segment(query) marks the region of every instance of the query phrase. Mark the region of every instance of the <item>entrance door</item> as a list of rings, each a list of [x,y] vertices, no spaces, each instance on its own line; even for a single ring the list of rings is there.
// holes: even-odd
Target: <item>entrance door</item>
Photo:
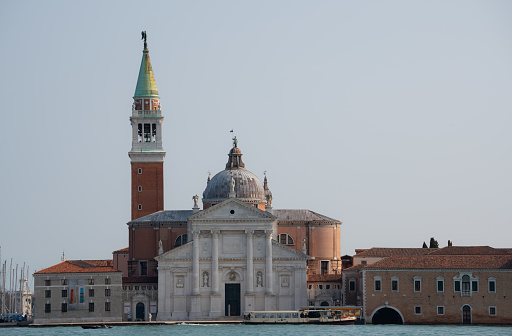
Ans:
[[[467,305],[465,305],[462,310],[463,312],[463,324],[471,324],[471,307]]]
[[[136,306],[136,321],[144,321],[145,319],[145,308],[143,303],[139,302]]]
[[[240,284],[225,284],[225,316],[241,316],[240,309],[241,304],[240,299]]]

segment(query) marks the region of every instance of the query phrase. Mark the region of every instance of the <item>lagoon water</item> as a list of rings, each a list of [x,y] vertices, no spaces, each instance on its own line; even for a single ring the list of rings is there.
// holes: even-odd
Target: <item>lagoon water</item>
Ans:
[[[465,336],[469,335],[490,336],[512,335],[512,327],[457,326],[419,326],[385,325],[350,325],[346,326],[324,325],[189,325],[119,326],[108,329],[85,330],[80,327],[19,328],[0,328],[0,336],[15,336],[85,335],[132,336],[161,335],[179,335],[202,336],[208,335],[223,336],[239,336],[252,335],[275,336],[287,335],[291,336],[306,335],[313,335],[332,336],[345,335],[349,336],[358,335],[386,336],[405,335]]]

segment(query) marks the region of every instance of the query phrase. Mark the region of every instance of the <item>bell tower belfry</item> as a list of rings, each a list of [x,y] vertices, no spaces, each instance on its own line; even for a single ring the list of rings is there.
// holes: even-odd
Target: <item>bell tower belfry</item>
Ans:
[[[148,50],[146,31],[141,33],[144,41],[144,47],[142,60],[135,92],[133,99],[132,112],[130,119],[132,127],[132,147],[128,154],[131,160],[131,220],[136,219],[164,209],[163,180],[163,164],[166,153],[162,147],[162,129],[163,117],[161,113],[160,98],[155,81]]]

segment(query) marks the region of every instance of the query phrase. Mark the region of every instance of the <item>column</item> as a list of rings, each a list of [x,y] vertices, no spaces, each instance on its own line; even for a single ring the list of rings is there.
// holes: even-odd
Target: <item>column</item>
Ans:
[[[198,295],[199,293],[199,238],[199,231],[195,230],[192,231],[193,238],[193,242],[192,265],[192,276],[193,280],[192,295]]]
[[[271,230],[267,230],[266,232],[265,230],[266,250],[266,290],[267,294],[273,294],[273,278],[272,255],[272,239],[273,231]]]
[[[254,285],[253,283],[254,277],[253,271],[254,273],[253,260],[253,237],[254,231],[252,230],[246,230],[247,242],[246,267],[247,265],[247,293],[249,294],[253,293],[253,289]]]
[[[211,278],[211,282],[212,294],[218,295],[219,291],[219,258],[218,260],[219,254],[219,236],[220,230],[212,230],[212,263]]]

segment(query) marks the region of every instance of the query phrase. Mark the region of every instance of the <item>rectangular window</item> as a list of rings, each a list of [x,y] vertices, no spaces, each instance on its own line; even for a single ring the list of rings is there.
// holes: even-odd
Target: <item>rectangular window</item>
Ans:
[[[89,297],[94,297],[94,289],[89,289]]]
[[[111,295],[111,291],[108,287],[106,290],[105,288],[105,296],[110,296]]]
[[[313,285],[309,284],[311,285],[308,285],[308,287],[309,289],[313,289]]]
[[[323,285],[319,284],[318,287],[318,289],[323,289]]]
[[[415,306],[414,311],[415,309],[415,314],[417,315],[421,315],[422,313],[421,306]]]
[[[367,261],[366,260],[362,260],[361,263],[361,265],[366,266],[367,265]]]
[[[142,205],[140,204],[138,204],[138,210],[142,210]]]
[[[472,282],[472,292],[478,292],[478,281],[474,280]]]
[[[45,313],[50,313],[51,311],[51,304],[47,303],[45,305]]]
[[[105,311],[110,311],[111,309],[111,303],[109,302],[105,302]]]
[[[67,303],[62,303],[61,306],[61,312],[67,312]]]
[[[375,279],[374,284],[375,291],[381,291],[381,280],[376,280]]]
[[[105,285],[107,285],[111,284],[111,278],[105,278]]]
[[[45,290],[45,298],[51,298],[51,290]]]
[[[454,290],[455,292],[459,292],[461,291],[461,287],[460,282],[459,280],[455,280],[454,283]]]
[[[415,280],[414,283],[414,291],[417,292],[421,292],[421,280]]]
[[[90,285],[94,285],[94,279],[88,279],[88,284]]]
[[[138,174],[142,174],[142,168],[138,168]]]
[[[327,284],[325,287],[327,288],[325,289],[330,289],[331,287],[332,286]]]
[[[350,279],[349,284],[349,291],[353,291],[352,292],[356,290],[356,281],[354,279]]]
[[[490,306],[489,309],[489,315],[491,316],[495,316],[497,315],[496,311],[496,307],[494,306]]]
[[[142,186],[138,186],[138,192],[141,192],[142,190]]]
[[[139,290],[139,286],[134,286],[134,290],[138,291]]]
[[[62,297],[67,297],[68,295],[67,296],[68,292],[67,290],[62,290]]]
[[[141,261],[139,262],[140,266],[140,276],[147,276],[148,274],[148,265],[147,261]]]
[[[94,312],[94,302],[90,302],[89,305],[89,312]]]
[[[61,285],[65,285],[64,286],[68,285],[68,280],[66,279],[62,279],[61,281]]]
[[[391,290],[395,292],[399,291],[398,290],[398,280],[392,280],[391,283]]]
[[[437,280],[437,292],[444,292],[444,280]]]
[[[44,280],[45,287],[46,286],[51,286],[51,280]]]
[[[328,274],[328,271],[329,261],[321,261],[321,274]]]
[[[79,290],[79,301],[80,303],[84,303],[84,289],[82,286]]]
[[[488,283],[488,291],[491,293],[496,292],[496,284],[495,280],[489,280]]]
[[[340,285],[339,284],[335,284],[337,285],[334,285],[335,290],[336,289],[340,289]]]
[[[437,306],[437,315],[444,315],[444,310],[445,312],[444,306]]]

